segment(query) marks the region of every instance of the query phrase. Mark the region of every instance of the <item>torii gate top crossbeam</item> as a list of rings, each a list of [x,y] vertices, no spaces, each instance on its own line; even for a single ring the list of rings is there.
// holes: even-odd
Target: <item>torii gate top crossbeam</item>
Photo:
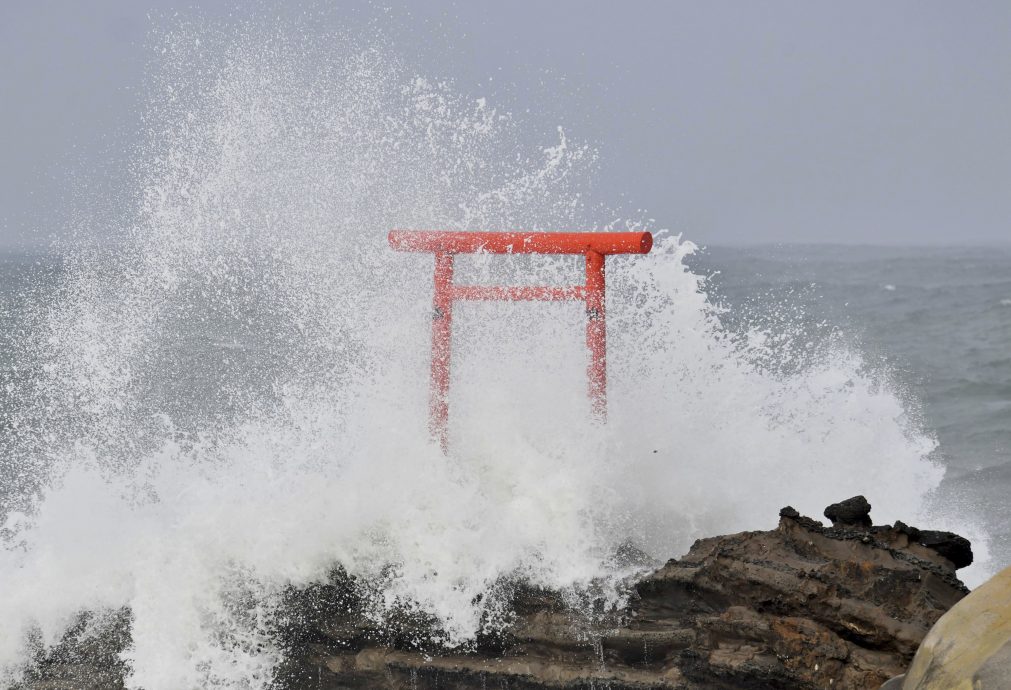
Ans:
[[[482,232],[414,231],[394,230],[389,233],[388,240],[392,248],[403,251],[442,253],[553,254],[583,254],[592,251],[602,255],[619,254],[647,254],[652,246],[652,235],[648,232],[539,232],[533,233],[511,232]]]
[[[606,416],[606,289],[604,256],[615,254],[646,254],[651,250],[653,238],[649,232],[593,233],[408,231],[396,230],[389,232],[388,241],[392,248],[400,251],[427,252],[435,254],[430,407],[430,428],[444,450],[448,447],[448,399],[450,376],[452,305],[455,300],[561,301],[566,300],[585,301],[587,317],[586,340],[590,355],[588,368],[589,392],[594,412],[602,419]],[[537,254],[584,254],[586,262],[586,280],[584,285],[565,287],[510,286],[457,286],[453,284],[453,256],[460,253]]]

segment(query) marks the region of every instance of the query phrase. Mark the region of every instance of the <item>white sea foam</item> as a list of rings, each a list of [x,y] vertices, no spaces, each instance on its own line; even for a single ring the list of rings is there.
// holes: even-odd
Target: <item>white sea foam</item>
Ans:
[[[169,35],[148,121],[149,138],[137,157],[138,208],[111,251],[77,250],[62,291],[41,312],[37,348],[47,377],[22,417],[13,452],[27,471],[52,477],[43,499],[7,517],[7,549],[0,553],[0,664],[15,674],[33,640],[52,645],[81,611],[131,611],[130,687],[151,690],[190,688],[266,688],[281,654],[269,630],[282,589],[321,581],[334,564],[383,584],[375,615],[394,602],[410,602],[441,620],[448,645],[472,640],[483,614],[502,603],[489,595],[503,578],[520,577],[552,588],[578,588],[608,573],[603,562],[628,537],[661,558],[679,554],[698,536],[773,526],[777,509],[789,503],[814,516],[828,503],[862,492],[875,506],[876,520],[919,519],[943,471],[928,458],[936,443],[909,418],[899,396],[844,349],[784,346],[790,334],[729,334],[683,259],[695,247],[675,236],[661,237],[651,256],[609,260],[610,417],[606,427],[593,423],[585,400],[583,314],[576,305],[464,305],[456,315],[451,454],[443,456],[425,429],[432,258],[392,253],[384,237],[390,227],[493,229],[596,229],[607,215],[587,200],[595,153],[563,135],[541,140],[485,99],[469,99],[415,75],[388,51],[345,38],[245,31],[235,35],[188,28]],[[571,262],[477,257],[460,268],[464,278],[511,282],[517,264],[537,282],[569,283]],[[242,350],[192,344],[242,341]]]

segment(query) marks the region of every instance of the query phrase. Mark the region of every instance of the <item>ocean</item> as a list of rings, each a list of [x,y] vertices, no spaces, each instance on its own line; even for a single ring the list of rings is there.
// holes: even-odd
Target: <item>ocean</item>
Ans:
[[[617,606],[628,596],[627,577],[613,555],[630,545],[660,560],[683,554],[700,537],[773,527],[786,504],[817,518],[826,505],[861,493],[869,499],[874,520],[956,531],[973,540],[978,562],[959,573],[974,586],[1011,560],[1006,494],[1011,484],[1011,249],[815,247],[699,248],[633,213],[615,211],[593,195],[599,152],[559,127],[544,131],[439,79],[425,79],[393,48],[364,39],[251,27],[232,32],[186,24],[160,38],[146,92],[143,136],[130,155],[124,186],[79,208],[60,255],[0,255],[0,688],[89,612],[88,629],[129,624],[127,687],[268,689],[285,650],[277,635],[287,592],[327,580],[337,566],[362,584],[368,615],[377,622],[406,609],[434,621],[432,642],[464,647],[509,621],[509,593],[516,581],[558,591],[574,603],[602,596]],[[546,229],[656,232],[649,255],[607,258],[608,416],[603,424],[586,398],[585,304],[467,303],[454,308],[448,453],[428,430],[432,257],[391,251],[385,237],[391,228]],[[562,258],[473,256],[454,267],[461,284],[574,286],[584,278],[578,262]]]
[[[1011,563],[1011,312],[1011,247],[873,247],[865,246],[769,245],[748,247],[705,246],[686,260],[692,271],[705,278],[709,301],[722,308],[720,319],[730,331],[744,332],[752,328],[789,330],[793,342],[799,326],[811,341],[842,343],[899,389],[917,425],[938,441],[932,456],[946,471],[933,500],[955,506],[985,525],[994,570]],[[8,395],[0,398],[0,430],[8,430],[14,403],[11,387],[25,384],[25,372],[16,370],[13,343],[26,336],[25,308],[43,303],[62,276],[60,257],[54,254],[9,252],[0,257],[0,367]],[[207,340],[190,344],[195,360],[215,350],[235,352],[235,343]],[[865,480],[874,483],[873,472]]]
[[[692,269],[710,277],[711,299],[728,307],[722,318],[734,328],[788,321],[805,323],[815,337],[839,338],[903,389],[909,410],[917,410],[919,422],[939,442],[934,456],[946,469],[934,500],[975,516],[987,527],[996,568],[1011,563],[1011,299],[1011,247],[891,247],[778,245],[753,247],[711,247],[691,260]]]

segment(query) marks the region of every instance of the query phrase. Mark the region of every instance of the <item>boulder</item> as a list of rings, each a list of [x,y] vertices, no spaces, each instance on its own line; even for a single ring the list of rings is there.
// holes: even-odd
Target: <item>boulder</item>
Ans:
[[[979,587],[948,611],[929,632],[918,651],[902,685],[902,690],[1004,690],[1011,687],[1011,568],[1007,568]]]
[[[870,527],[872,523],[870,517],[871,506],[864,496],[859,495],[841,502],[830,505],[825,509],[824,514],[832,523],[834,527],[855,526]]]

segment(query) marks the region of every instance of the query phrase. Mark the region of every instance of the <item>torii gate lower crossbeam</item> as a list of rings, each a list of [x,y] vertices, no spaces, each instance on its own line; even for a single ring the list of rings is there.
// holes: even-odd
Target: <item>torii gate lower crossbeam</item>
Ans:
[[[558,233],[414,231],[394,230],[388,236],[389,245],[395,250],[433,253],[435,258],[434,279],[430,408],[430,429],[445,451],[448,447],[448,427],[452,315],[453,301],[458,300],[556,301],[585,301],[587,318],[586,339],[590,360],[587,371],[590,397],[594,413],[602,419],[606,418],[606,297],[605,256],[612,254],[647,254],[652,247],[652,235],[646,232],[600,233]],[[584,285],[564,287],[526,287],[458,286],[453,283],[454,257],[458,253],[537,254],[584,254],[586,277]]]

